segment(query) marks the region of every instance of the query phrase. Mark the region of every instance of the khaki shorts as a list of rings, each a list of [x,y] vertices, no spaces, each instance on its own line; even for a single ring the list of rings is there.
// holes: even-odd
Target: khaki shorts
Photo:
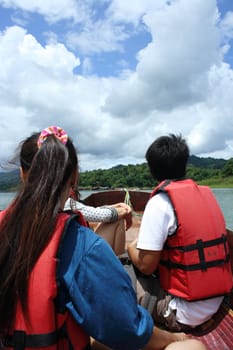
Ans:
[[[136,290],[138,302],[141,306],[145,307],[151,314],[155,325],[164,327],[170,330],[175,331],[187,331],[191,329],[191,327],[180,323],[176,320],[176,310],[171,311],[169,315],[165,317],[170,302],[172,298],[172,296],[160,287],[158,278],[155,276],[145,276],[137,274]]]
[[[190,326],[179,323],[176,319],[176,311],[174,310],[170,312],[169,316],[165,316],[170,302],[172,297],[169,293],[165,291],[160,287],[158,278],[154,275],[147,276],[139,272],[133,265],[128,256],[127,251],[125,253],[119,256],[119,258],[131,279],[132,284],[136,293],[138,303],[146,309],[147,309],[152,316],[155,325],[164,327],[172,331],[188,331],[192,329]]]

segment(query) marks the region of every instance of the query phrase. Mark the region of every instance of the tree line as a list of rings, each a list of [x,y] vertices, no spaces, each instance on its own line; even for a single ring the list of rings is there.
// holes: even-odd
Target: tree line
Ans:
[[[130,188],[134,187],[139,188],[153,188],[156,184],[150,173],[147,163],[132,165],[119,165],[109,169],[101,169],[84,172],[80,174],[80,187],[84,189],[113,188]],[[195,156],[191,156],[188,163],[187,170],[187,177],[192,179],[200,184],[228,187],[233,187],[233,158],[227,161],[223,159],[205,158],[200,158]]]
[[[80,174],[79,185],[80,189],[97,189],[120,188],[153,188],[156,184],[150,173],[147,163],[141,163],[143,164],[130,165],[120,165],[107,169],[100,169],[82,172]],[[233,187],[233,158],[228,160],[209,158],[202,158],[194,156],[191,156],[188,163],[187,170],[187,177],[191,178],[201,184],[218,187]],[[0,173],[0,191],[16,190],[20,182],[19,171],[18,169],[13,171]]]

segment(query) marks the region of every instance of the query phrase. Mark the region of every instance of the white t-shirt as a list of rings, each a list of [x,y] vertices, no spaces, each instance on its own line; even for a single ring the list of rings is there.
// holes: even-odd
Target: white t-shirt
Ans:
[[[143,215],[138,238],[137,248],[147,250],[161,251],[167,238],[167,236],[173,234],[176,228],[176,220],[172,205],[167,195],[163,193],[159,193],[150,199],[147,204]],[[218,309],[224,297],[221,296],[205,300],[189,302],[179,298],[174,297],[169,304],[168,310],[164,316],[168,316],[172,310],[176,310],[176,318],[178,322],[192,326],[196,326],[208,320]]]

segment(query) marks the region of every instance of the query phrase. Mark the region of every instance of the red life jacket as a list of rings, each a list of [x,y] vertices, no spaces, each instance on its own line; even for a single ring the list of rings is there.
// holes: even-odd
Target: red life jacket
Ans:
[[[30,323],[29,325],[22,310],[20,302],[18,302],[14,327],[12,334],[5,336],[3,346],[13,348],[16,350],[22,350],[28,348],[34,348],[46,350],[54,350],[58,349],[67,350],[71,349],[80,350],[86,350],[90,349],[90,341],[89,337],[79,325],[74,320],[68,311],[61,312],[56,309],[55,301],[57,294],[57,288],[56,273],[58,260],[57,255],[61,241],[70,222],[76,217],[81,224],[86,224],[81,215],[72,216],[61,212],[58,217],[53,236],[37,261],[30,275],[29,281],[28,296],[29,319]],[[3,213],[0,213],[1,220]]]
[[[166,180],[159,184],[153,191],[151,196],[155,195],[160,192],[165,192],[169,197],[173,207],[177,222],[177,229],[175,233],[167,238],[161,257],[159,268],[159,276],[161,287],[173,295],[184,299],[190,301],[198,300],[223,295],[229,293],[232,287],[232,276],[229,251],[224,217],[215,197],[209,187],[205,186],[199,186],[191,180],[186,180],[172,181]]]

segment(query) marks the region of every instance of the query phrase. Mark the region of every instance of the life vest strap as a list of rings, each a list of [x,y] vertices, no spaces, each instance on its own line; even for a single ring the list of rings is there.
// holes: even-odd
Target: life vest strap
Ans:
[[[18,330],[14,331],[13,335],[8,335],[4,336],[3,341],[2,339],[3,347],[10,347],[14,349],[15,350],[22,350],[26,348],[34,348],[47,347],[56,344],[60,338],[65,338],[66,334],[63,327],[59,329],[58,329],[53,332],[42,334],[27,334],[25,333],[27,332]]]
[[[227,239],[226,235],[222,234],[222,236],[218,238],[211,240],[207,241],[203,241],[202,239],[197,240],[196,243],[190,245],[184,246],[177,246],[171,247],[167,245],[166,248],[168,250],[172,249],[180,251],[184,253],[189,252],[196,250],[198,251],[199,258],[199,262],[195,264],[186,265],[181,263],[176,263],[170,260],[160,260],[160,264],[167,267],[169,269],[180,269],[186,271],[191,271],[200,270],[204,271],[208,269],[208,268],[220,266],[226,263],[230,260],[230,255],[227,251],[227,247],[226,243]],[[219,259],[211,261],[206,261],[205,256],[205,250],[203,249],[218,245],[223,243],[225,254],[225,259]]]
[[[176,246],[172,247],[167,244],[165,245],[164,249],[171,250],[178,250],[184,252],[189,252],[194,250],[198,250],[200,246],[200,241],[203,248],[208,248],[219,244],[223,244],[224,245],[224,249],[226,252],[226,248],[227,236],[224,234],[223,233],[221,237],[206,241],[201,240],[197,240],[196,243],[185,246]]]
[[[227,259],[221,259],[204,263],[202,262],[196,264],[186,265],[178,263],[171,262],[170,260],[164,260],[160,261],[161,265],[165,266],[169,269],[180,269],[186,271],[205,270],[209,268],[211,268],[223,265],[224,264],[229,261],[229,255],[225,258]]]

